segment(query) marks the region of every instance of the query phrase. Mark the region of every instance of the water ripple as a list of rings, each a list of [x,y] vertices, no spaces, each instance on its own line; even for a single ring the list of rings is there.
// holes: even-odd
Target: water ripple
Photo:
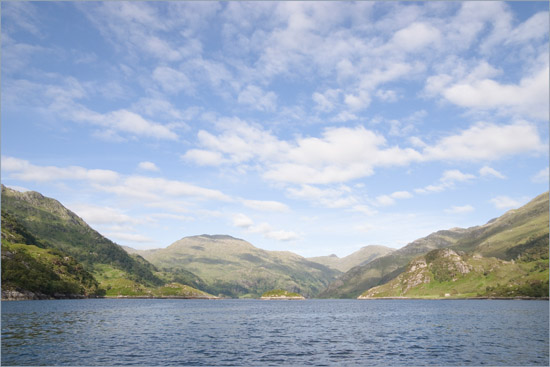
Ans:
[[[2,365],[225,365],[229,366],[248,365],[415,365],[548,365],[548,302],[488,301],[417,301],[395,300],[372,301],[338,300],[317,300],[294,302],[243,300],[208,301],[202,300],[68,300],[58,301],[2,302]]]

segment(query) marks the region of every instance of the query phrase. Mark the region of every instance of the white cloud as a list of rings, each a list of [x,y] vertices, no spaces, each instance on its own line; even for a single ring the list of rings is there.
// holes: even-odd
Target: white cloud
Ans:
[[[538,172],[533,176],[532,176],[531,180],[536,183],[548,183],[549,181],[550,174],[549,167],[546,167]]]
[[[144,170],[148,171],[157,172],[161,170],[152,162],[146,161],[144,161],[139,163],[138,168]]]
[[[437,43],[440,41],[441,37],[439,30],[428,24],[415,22],[404,28],[396,32],[393,37],[392,41],[395,47],[408,51],[419,51],[430,44]]]
[[[276,201],[250,200],[244,200],[243,203],[246,207],[262,211],[283,212],[289,211],[289,207],[286,204]]]
[[[518,84],[504,84],[486,77],[473,78],[470,74],[466,79],[452,81],[452,77],[440,75],[428,79],[426,89],[433,92],[438,91],[447,100],[459,106],[475,109],[486,110],[495,109],[499,111],[540,119],[548,119],[549,99],[548,83],[549,77],[549,69],[547,65],[545,67],[530,75],[523,77]]]
[[[462,206],[453,206],[450,208],[445,210],[446,213],[455,214],[459,214],[468,213],[474,211],[475,209],[473,206],[469,205],[466,205]]]
[[[269,180],[306,184],[325,184],[337,182],[344,182],[356,178],[368,176],[373,174],[375,166],[394,166],[405,165],[420,158],[420,154],[412,149],[402,149],[398,147],[392,147],[386,148],[387,143],[384,137],[366,129],[361,126],[354,128],[339,128],[325,129],[322,138],[311,137],[298,139],[292,147],[280,155],[281,162],[273,162],[263,176]]]
[[[151,243],[155,242],[153,239],[146,236],[140,234],[120,232],[109,232],[104,235],[115,240],[116,241],[122,241],[140,243]]]
[[[475,178],[475,176],[471,174],[465,174],[458,170],[454,169],[455,170],[446,170],[442,175],[438,182],[439,183],[429,185],[423,188],[418,188],[414,191],[419,194],[425,194],[435,192],[441,192],[454,187],[456,182],[466,182],[471,180]]]
[[[151,200],[158,200],[164,195],[171,197],[189,197],[197,199],[217,200],[221,201],[230,202],[234,200],[220,191],[201,187],[183,181],[169,180],[162,178],[154,178],[142,176],[129,176],[123,180],[123,182],[117,185],[97,187],[108,192],[116,193],[117,195],[128,196]]]
[[[411,198],[414,196],[412,194],[407,191],[398,191],[396,192],[395,192],[390,195],[381,195],[376,197],[375,201],[375,205],[380,206],[390,206],[395,204],[396,203],[396,199],[406,199]]]
[[[237,227],[243,228],[247,228],[251,227],[254,223],[252,219],[245,215],[241,213],[234,215],[233,220],[233,225]]]
[[[522,201],[506,196],[498,196],[490,200],[497,209],[502,209],[517,208],[521,206],[522,205]]]
[[[93,169],[88,169],[77,166],[64,167],[48,166],[41,166],[33,165],[28,161],[12,157],[2,156],[2,171],[7,172],[9,177],[25,181],[34,181],[41,182],[71,180],[80,180],[104,184],[116,182],[119,178],[119,174],[111,170]]]
[[[330,188],[322,189],[314,186],[303,184],[298,188],[287,188],[287,193],[289,197],[311,201],[315,205],[330,208],[337,208],[354,207],[358,205],[359,203],[358,199],[353,196],[349,187],[345,186],[341,186],[337,188]]]
[[[152,77],[166,92],[171,93],[177,93],[180,91],[185,90],[187,94],[192,94],[194,90],[194,86],[188,77],[182,72],[166,66],[161,66],[156,68],[153,72]]]
[[[483,177],[493,177],[501,179],[505,179],[507,177],[503,175],[503,174],[496,170],[488,166],[483,166],[479,171],[480,175]]]
[[[397,199],[405,199],[412,198],[413,196],[412,194],[407,191],[398,191],[391,194],[391,197]]]
[[[277,96],[273,91],[265,92],[257,86],[252,85],[248,85],[245,89],[240,92],[238,96],[238,103],[246,104],[258,110],[271,112],[275,110],[276,106]]]
[[[441,182],[446,183],[463,182],[471,180],[475,178],[475,176],[471,174],[466,174],[461,172],[461,171],[455,169],[453,170],[446,170],[441,178]]]
[[[295,232],[282,230],[274,230],[271,225],[265,222],[255,225],[253,220],[247,216],[241,213],[240,213],[233,216],[233,225],[237,227],[242,228],[251,233],[261,233],[264,237],[281,241],[289,241],[294,240],[298,238],[298,236]]]
[[[338,89],[328,89],[323,93],[315,92],[312,96],[313,101],[316,103],[316,109],[322,112],[331,112],[336,106],[338,104],[340,92],[342,92]]]
[[[490,160],[496,160],[507,156],[524,153],[538,153],[546,150],[540,139],[536,126],[527,122],[521,121],[507,125],[499,125],[481,122],[476,124],[456,135],[449,136],[442,139],[434,145],[426,147],[423,151],[424,159],[431,160],[446,160],[450,161],[459,160],[471,161]]]
[[[395,203],[395,199],[390,196],[386,195],[381,195],[376,198],[376,204],[379,206],[387,206],[394,205]]]
[[[116,224],[137,224],[139,221],[125,214],[114,208],[97,206],[88,204],[74,204],[70,205],[70,209],[82,218],[86,223],[93,225]]]
[[[223,156],[219,152],[197,149],[191,149],[181,156],[182,159],[186,161],[191,162],[200,166],[216,166],[221,165],[224,161]]]

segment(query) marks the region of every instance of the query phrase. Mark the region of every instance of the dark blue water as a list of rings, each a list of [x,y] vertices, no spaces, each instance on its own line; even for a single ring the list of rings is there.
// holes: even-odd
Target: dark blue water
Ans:
[[[545,301],[510,301],[466,300],[461,301],[387,300],[365,301],[347,300],[268,301],[250,300],[99,300],[30,301],[2,302],[2,320],[1,361],[3,365],[393,365],[549,365],[549,304]]]

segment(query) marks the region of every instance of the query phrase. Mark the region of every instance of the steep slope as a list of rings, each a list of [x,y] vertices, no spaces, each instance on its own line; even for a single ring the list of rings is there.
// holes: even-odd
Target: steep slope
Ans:
[[[308,260],[298,255],[288,252],[268,251],[257,248],[243,240],[223,235],[203,235],[184,238],[163,249],[136,252],[161,270],[167,272],[174,272],[184,270],[195,274],[207,284],[204,289],[210,293],[234,297],[257,297],[271,289],[285,289],[303,294],[309,297],[314,296],[339,274],[339,272]]]
[[[362,294],[359,299],[386,297],[436,298],[493,297],[548,297],[549,292],[548,245],[546,251],[532,252],[529,256],[525,256],[516,261],[506,261],[492,257],[486,258],[478,254],[468,254],[447,249],[434,250],[411,261],[404,272],[386,284],[371,288]]]
[[[43,196],[36,192],[18,192],[2,185],[2,194],[1,198],[2,210],[11,216],[46,247],[56,249],[70,256],[83,265],[85,269],[93,274],[109,291],[120,286],[126,287],[155,286],[162,285],[163,281],[153,274],[154,267],[143,259],[136,256],[130,256],[121,247],[104,237],[85,223],[82,219],[55,200]]]
[[[373,245],[363,247],[354,253],[342,258],[335,255],[315,257],[306,258],[307,260],[321,264],[333,269],[345,272],[356,266],[364,265],[380,257],[387,255],[396,250],[388,247]]]
[[[82,265],[73,258],[56,249],[48,248],[31,234],[12,217],[2,210],[2,227],[1,231],[2,241],[1,249],[2,255],[2,299],[41,298],[72,298],[99,295],[103,295],[104,291],[99,288],[99,284],[92,275],[84,269]]]
[[[416,256],[425,254],[432,250],[450,247],[460,251],[475,251],[484,256],[493,256],[507,261],[517,256],[520,249],[544,246],[544,239],[548,237],[549,209],[548,192],[539,196],[521,208],[507,212],[499,218],[491,220],[487,224],[466,229],[457,228],[436,232],[413,242],[402,248],[362,266],[353,268],[327,287],[319,296],[329,298],[354,298],[368,289],[385,283],[396,277],[405,270],[408,263]]]

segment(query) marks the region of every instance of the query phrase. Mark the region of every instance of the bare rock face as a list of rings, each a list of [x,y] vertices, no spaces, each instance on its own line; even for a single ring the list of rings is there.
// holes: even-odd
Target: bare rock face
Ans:
[[[405,294],[411,289],[421,284],[426,284],[431,282],[431,278],[428,272],[428,266],[425,258],[421,258],[411,262],[410,266],[408,270],[402,278],[402,287],[403,285],[402,293]]]

